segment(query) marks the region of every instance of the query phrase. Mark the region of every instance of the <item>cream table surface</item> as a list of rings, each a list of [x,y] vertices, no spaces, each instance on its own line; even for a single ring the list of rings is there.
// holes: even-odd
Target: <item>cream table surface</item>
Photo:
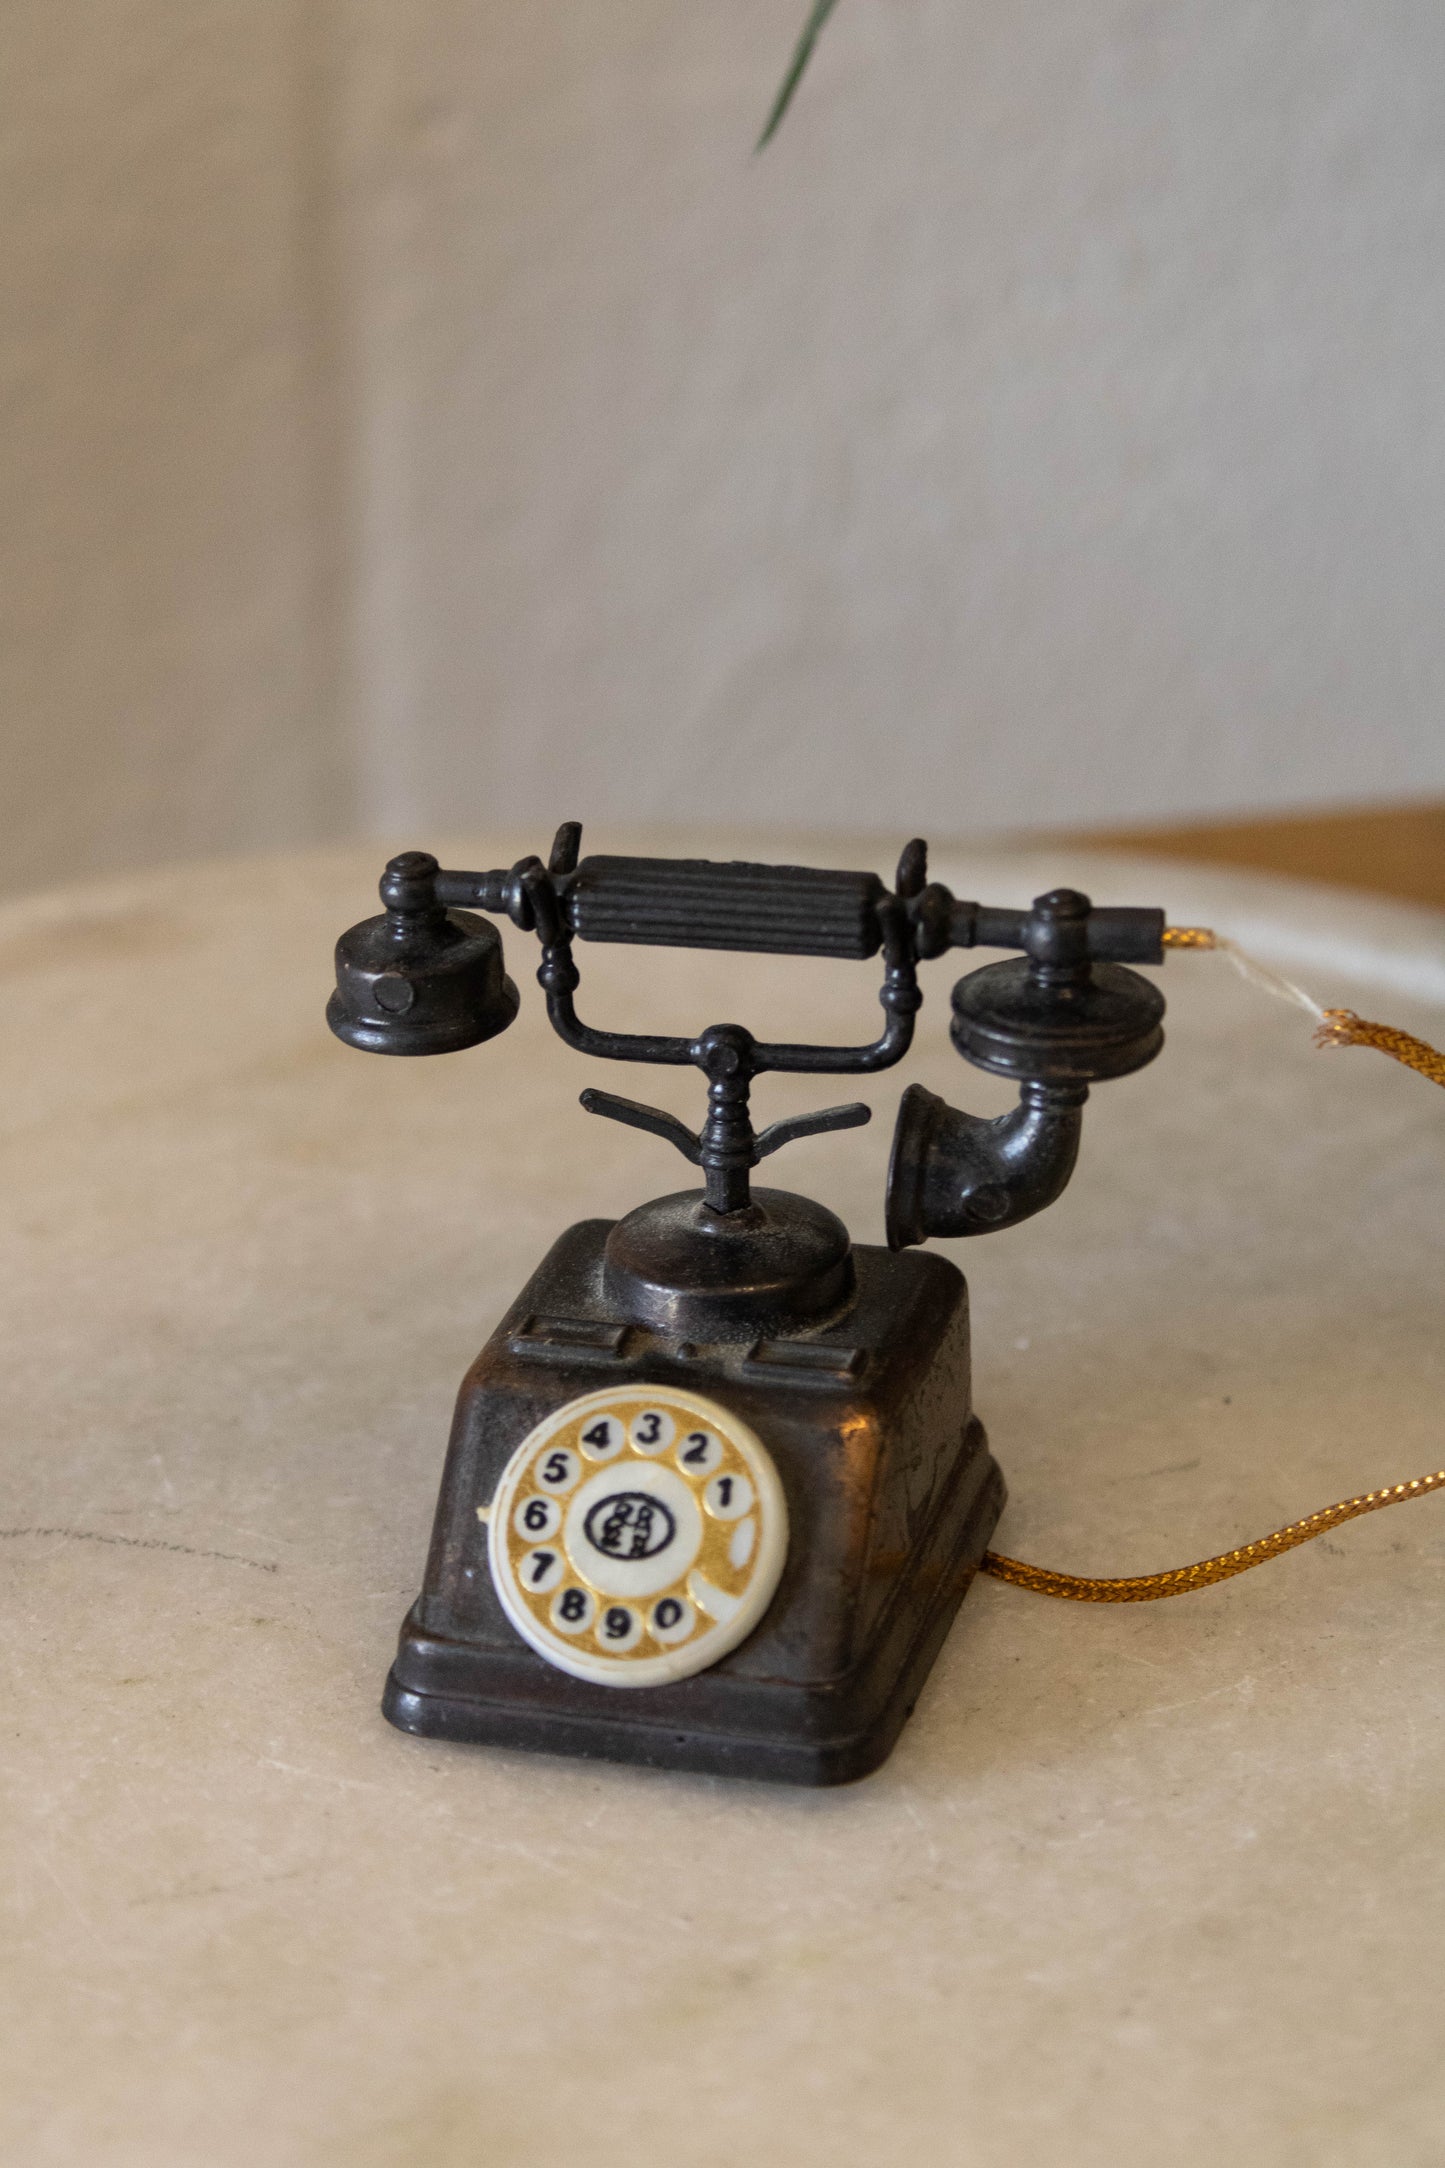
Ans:
[[[893,1759],[863,1786],[818,1794],[429,1744],[390,1731],[376,1708],[398,1621],[417,1587],[455,1384],[504,1303],[565,1223],[677,1186],[666,1146],[577,1112],[577,1090],[604,1077],[550,1039],[525,942],[507,937],[524,1014],[502,1040],[445,1061],[370,1062],[328,1038],[321,1021],[335,933],[372,909],[381,849],[170,873],[16,903],[1,914],[5,1435],[0,1538],[6,1690],[0,2156],[15,2168],[422,2168],[906,2163],[1434,2168],[1445,2158],[1442,1632],[1445,1499],[1385,1513],[1212,1592],[1150,1607],[1081,1608],[978,1581]],[[1348,1493],[1440,1465],[1445,1097],[1373,1053],[1315,1054],[1306,1017],[1261,997],[1212,956],[1168,963],[1169,1046],[1155,1067],[1095,1093],[1074,1186],[1047,1215],[954,1253],[973,1285],[977,1399],[1011,1486],[999,1547],[1080,1572],[1139,1572],[1207,1555]],[[961,892],[1012,903],[1061,878],[1234,931],[1288,963],[1318,996],[1439,1036],[1445,1025],[1445,925],[1431,914],[1257,879],[1059,854],[1043,862],[952,853],[935,866]],[[872,967],[584,949],[584,1013],[619,1026],[697,1027],[716,1016],[855,1040],[876,1017]],[[789,1176],[878,1241],[892,1108],[912,1077],[985,1112],[1009,1097],[947,1047],[949,961],[931,966],[915,1057],[867,1087],[874,1127],[793,1147]],[[466,838],[447,847],[451,863],[506,863],[529,839]],[[765,1116],[819,1102],[821,1079],[764,1081]],[[696,1120],[697,1078],[654,1072],[647,1092]]]

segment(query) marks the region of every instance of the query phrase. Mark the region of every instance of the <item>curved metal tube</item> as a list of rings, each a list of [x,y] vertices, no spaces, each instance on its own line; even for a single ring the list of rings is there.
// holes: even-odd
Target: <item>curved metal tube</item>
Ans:
[[[887,1237],[894,1251],[936,1236],[971,1236],[1016,1224],[1050,1205],[1066,1187],[1075,1166],[1088,1087],[1078,1083],[1046,1083],[1032,1080],[1022,1083],[1018,1106],[998,1118],[981,1118],[953,1108],[920,1085],[910,1085],[901,1102],[888,1178]]]

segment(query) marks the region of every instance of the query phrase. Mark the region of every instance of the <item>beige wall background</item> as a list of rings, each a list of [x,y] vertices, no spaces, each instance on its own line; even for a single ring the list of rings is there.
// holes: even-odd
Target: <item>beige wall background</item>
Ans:
[[[530,848],[559,816],[964,831],[1144,820],[1440,793],[1445,784],[1442,508],[1445,504],[1445,13],[1435,0],[1035,0],[843,0],[782,135],[762,159],[749,150],[802,14],[802,0],[101,0],[9,0],[0,17],[0,484],[1,883],[373,829],[394,841],[502,818]]]

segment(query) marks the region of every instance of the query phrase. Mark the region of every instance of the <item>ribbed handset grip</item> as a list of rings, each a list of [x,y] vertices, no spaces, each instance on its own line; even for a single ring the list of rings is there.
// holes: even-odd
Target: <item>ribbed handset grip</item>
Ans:
[[[864,959],[877,953],[882,939],[877,906],[885,891],[877,874],[758,864],[594,855],[582,861],[566,885],[565,912],[572,931],[581,940]]]

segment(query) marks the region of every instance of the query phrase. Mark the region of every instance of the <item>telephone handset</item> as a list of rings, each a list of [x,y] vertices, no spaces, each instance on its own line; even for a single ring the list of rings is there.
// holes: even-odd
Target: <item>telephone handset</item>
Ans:
[[[1012,1225],[1054,1201],[1072,1175],[1089,1084],[1143,1067],[1162,1045],[1163,996],[1126,965],[1164,961],[1162,911],[1096,908],[1077,891],[1055,890],[1021,912],[963,902],[927,878],[925,845],[907,845],[891,891],[873,874],[798,867],[579,855],[580,827],[561,827],[549,857],[486,873],[448,872],[420,851],[392,859],[381,880],[382,913],[341,936],[328,1023],[347,1044],[388,1055],[454,1052],[505,1030],[519,1006],[488,911],[539,937],[548,1017],[570,1047],[606,1059],[699,1068],[708,1083],[706,1117],[696,1132],[665,1111],[597,1089],[581,1094],[584,1108],[661,1136],[701,1172],[702,1186],[649,1201],[616,1222],[582,1221],[560,1236],[470,1368],[457,1404],[423,1590],[404,1623],[382,1707],[400,1728],[443,1737],[818,1784],[863,1776],[891,1750],[978,1564],[1003,1504],[1003,1482],[970,1401],[967,1288],[957,1268],[917,1244]],[[831,1210],[792,1192],[752,1186],[752,1169],[790,1141],[868,1121],[866,1105],[840,1105],[753,1128],[750,1087],[762,1073],[871,1074],[898,1063],[912,1043],[919,963],[973,945],[1021,951],[956,983],[951,1038],[967,1061],[1019,1081],[1018,1106],[992,1120],[967,1115],[915,1084],[900,1103],[885,1197],[888,1249],[855,1244]],[[610,1032],[578,1018],[578,940],[882,960],[883,1030],[869,1043],[844,1047],[762,1042],[738,1024],[710,1024],[695,1039]]]

